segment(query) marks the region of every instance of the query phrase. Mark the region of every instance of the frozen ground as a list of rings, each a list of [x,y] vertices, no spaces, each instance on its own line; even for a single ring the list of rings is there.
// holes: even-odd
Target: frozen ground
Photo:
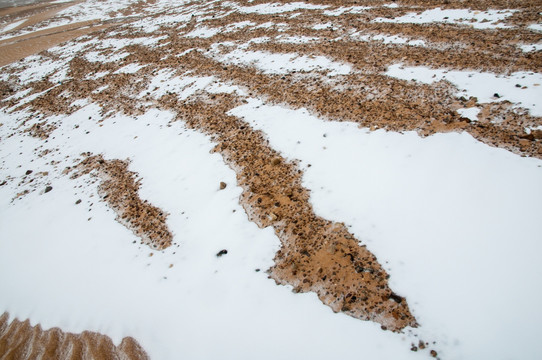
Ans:
[[[51,56],[37,55],[2,69],[1,81],[17,83],[15,91],[1,98],[0,122],[0,311],[46,328],[57,327],[69,332],[96,331],[111,337],[116,344],[125,336],[135,337],[152,359],[328,359],[332,358],[407,359],[429,358],[433,348],[442,360],[493,359],[537,359],[542,350],[539,326],[542,316],[539,309],[542,241],[538,227],[542,213],[542,159],[517,154],[479,141],[465,131],[438,133],[424,137],[413,131],[373,131],[347,119],[339,122],[293,103],[273,104],[271,91],[250,88],[250,78],[209,74],[209,69],[228,67],[236,74],[247,68],[269,77],[283,93],[279,80],[291,76],[323,87],[331,83],[339,90],[356,84],[341,84],[342,80],[365,72],[338,55],[304,53],[305,43],[318,42],[330,35],[294,33],[290,25],[276,26],[293,14],[334,18],[381,9],[402,11],[400,6],[345,7],[303,2],[230,2],[188,3],[174,8],[169,1],[159,1],[147,6],[148,15],[118,28],[102,38],[87,37],[50,49]],[[277,286],[267,273],[281,244],[272,227],[261,228],[250,222],[240,201],[239,169],[229,167],[221,154],[213,151],[217,140],[176,119],[175,108],[164,109],[160,100],[170,96],[181,102],[228,93],[241,103],[227,112],[243,120],[250,128],[260,131],[282,158],[298,162],[316,215],[345,224],[353,235],[373,253],[390,275],[390,288],[405,298],[421,327],[396,333],[382,330],[380,324],[358,320],[324,306],[315,293],[294,293],[291,286]],[[495,72],[407,65],[392,61],[377,75],[387,82],[402,80],[429,86],[445,79],[457,88],[455,98],[477,96],[474,105],[454,110],[476,124],[483,104],[508,101],[514,114],[527,111],[525,127],[529,132],[542,130],[541,71]],[[63,171],[80,161],[84,151],[130,162],[129,168],[141,178],[140,197],[165,211],[175,245],[159,252],[141,244],[138,236],[115,220],[116,214],[98,194],[99,181],[90,175],[72,179]],[[502,22],[515,14],[516,9],[479,11],[436,8],[391,18],[374,17],[373,22],[444,23],[492,31],[513,26]],[[17,108],[77,80],[71,68],[74,57],[107,67],[81,74],[89,88],[84,98],[73,87],[60,95],[73,100],[68,112],[46,113],[38,108]],[[132,2],[90,1],[74,5],[37,29],[104,16],[120,18]],[[359,30],[351,38],[385,46],[428,47],[429,41]],[[115,99],[145,106],[143,113],[127,114],[98,97],[119,83],[130,83],[134,88],[114,88]],[[24,130],[36,124],[55,124],[47,139],[34,137]],[[192,46],[167,53],[172,28]],[[214,64],[200,69],[187,60],[196,53]],[[310,21],[303,28],[318,32],[334,26]],[[212,23],[233,12],[243,14],[229,24]],[[161,55],[153,62],[135,52],[141,48]],[[282,44],[299,46],[299,52],[280,52],[273,47]],[[421,340],[430,344],[426,350],[410,351]],[[39,90],[38,80],[49,79],[51,87]],[[538,56],[538,44],[531,48],[522,49]],[[252,40],[242,37],[250,31],[258,32]],[[368,96],[382,96],[368,85]],[[213,40],[227,33],[232,39]],[[100,7],[99,16],[90,11]]]

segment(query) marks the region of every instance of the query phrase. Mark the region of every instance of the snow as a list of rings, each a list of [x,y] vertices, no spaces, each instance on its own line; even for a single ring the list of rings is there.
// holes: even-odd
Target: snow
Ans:
[[[507,100],[518,106],[526,108],[534,116],[542,116],[542,107],[539,100],[542,99],[542,88],[536,84],[542,84],[542,74],[529,72],[516,72],[509,75],[500,75],[486,72],[460,71],[437,69],[431,69],[423,66],[409,67],[398,64],[394,64],[388,68],[386,75],[405,80],[414,80],[429,84],[437,81],[446,80],[455,85],[459,90],[457,96],[470,96],[477,97],[479,103],[487,103]],[[495,93],[499,95],[499,98],[494,97]]]
[[[25,22],[26,22],[26,19],[22,20],[14,22],[11,23],[1,29],[0,32],[1,33],[7,32],[21,25]]]
[[[538,281],[542,275],[542,264],[538,258],[542,248],[538,232],[533,229],[542,215],[542,160],[525,158],[480,143],[465,133],[438,134],[423,139],[411,131],[404,134],[360,129],[356,123],[328,122],[310,115],[306,110],[294,110],[264,104],[252,98],[247,104],[231,110],[230,114],[244,118],[247,123],[266,134],[272,147],[289,159],[299,159],[304,172],[303,185],[311,190],[311,202],[317,214],[327,219],[344,222],[390,272],[390,287],[406,297],[412,310],[422,326],[418,331],[420,338],[436,340],[440,348],[439,357],[450,359],[535,359],[542,350],[542,345],[537,339],[542,313],[536,310],[542,290]]]
[[[212,37],[218,33],[221,32],[221,28],[208,28],[204,26],[200,28],[198,28],[185,35],[185,37],[194,38],[198,37],[199,38],[208,38]]]
[[[525,52],[532,52],[541,51],[542,49],[542,44],[525,44],[519,46],[522,51]]]
[[[480,111],[480,109],[475,107],[470,107],[472,108],[466,108],[458,109],[457,112],[462,116],[471,120],[472,121],[477,121],[478,119],[478,115]]]
[[[293,53],[273,53],[261,51],[250,51],[241,49],[237,49],[225,54],[209,53],[213,58],[226,64],[243,65],[248,65],[256,67],[266,74],[286,74],[295,71],[323,71],[327,72],[329,76],[342,75],[350,73],[351,69],[350,65],[333,61],[323,56],[303,56]]]
[[[227,85],[219,81],[213,76],[202,77],[198,76],[191,76],[187,74],[183,76],[175,76],[175,71],[171,69],[165,69],[158,72],[156,76],[151,81],[147,89],[141,92],[139,96],[142,97],[147,94],[152,96],[157,99],[169,93],[177,94],[177,97],[182,100],[186,99],[198,91],[205,90],[211,93],[231,93],[236,92],[239,94],[244,94],[243,90],[236,86]]]
[[[325,9],[329,7],[325,5],[319,5],[308,3],[300,2],[284,3],[286,4],[276,3],[267,3],[250,6],[239,6],[237,3],[226,2],[222,5],[225,7],[230,7],[236,10],[241,13],[250,14],[260,14],[265,15],[274,14],[278,14],[300,10],[302,9],[313,10]]]
[[[0,129],[3,141],[0,153],[3,175],[22,176],[27,169],[50,172],[47,182],[54,190],[45,194],[41,190],[47,183],[39,183],[39,189],[10,204],[11,195],[17,186],[15,182],[0,188],[0,285],[3,290],[0,299],[0,308],[21,319],[29,318],[32,324],[40,323],[44,329],[59,325],[64,331],[79,332],[86,330],[97,331],[110,336],[117,345],[124,336],[134,336],[153,359],[206,359],[210,358],[263,359],[287,358],[301,350],[304,356],[315,359],[328,359],[336,356],[345,357],[362,350],[373,359],[417,359],[420,355],[408,351],[409,343],[397,334],[381,331],[378,324],[360,321],[341,314],[335,314],[312,294],[294,294],[289,286],[277,286],[263,271],[270,267],[279,243],[271,228],[261,229],[249,221],[238,201],[242,189],[236,185],[236,176],[219,155],[209,153],[214,145],[206,136],[185,128],[181,122],[168,123],[174,115],[154,109],[139,117],[115,116],[102,120],[99,106],[90,104],[69,116],[55,118],[58,126],[46,144],[39,140],[18,134],[9,138],[5,137],[25,114],[0,114],[4,125]],[[83,151],[103,153],[106,159],[130,159],[130,170],[138,172],[142,180],[140,196],[169,213],[168,224],[178,244],[164,251],[153,251],[137,244],[138,240],[131,232],[115,221],[115,214],[96,196],[96,184],[88,184],[89,175],[73,181],[60,173]],[[43,158],[31,155],[46,148],[57,150]],[[214,254],[223,249],[228,249],[228,255],[218,258]],[[229,184],[223,191],[217,190],[220,180]],[[311,340],[300,344],[300,337]],[[61,164],[52,165],[53,159]]]
[[[333,28],[333,24],[329,22],[322,24],[317,24],[312,27],[312,29],[317,30],[321,30],[331,28]]]
[[[529,29],[536,32],[542,32],[542,24],[532,24],[528,26],[528,30]]]
[[[426,42],[423,40],[412,40],[396,35],[389,35],[377,34],[375,35],[359,33],[355,33],[349,36],[356,40],[369,42],[372,41],[378,41],[384,44],[394,44],[414,46],[426,46]]]
[[[356,14],[361,13],[372,8],[373,7],[359,6],[353,6],[349,7],[340,7],[336,9],[332,10],[327,10],[323,12],[324,15],[329,16],[339,16],[345,13],[349,13]]]
[[[115,74],[125,73],[126,74],[131,74],[135,73],[146,66],[147,65],[140,65],[136,63],[131,63],[115,71]]]
[[[437,22],[471,26],[478,29],[489,29],[504,28],[509,27],[500,22],[514,14],[515,10],[498,10],[476,11],[469,9],[446,9],[436,8],[431,10],[427,10],[421,13],[410,13],[403,16],[391,19],[387,18],[377,18],[372,21],[377,22],[404,23],[421,24],[425,24]]]

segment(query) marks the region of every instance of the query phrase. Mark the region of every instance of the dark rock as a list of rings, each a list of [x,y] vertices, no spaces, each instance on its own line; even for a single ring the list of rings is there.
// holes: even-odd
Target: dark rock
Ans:
[[[28,175],[29,175],[34,171],[30,170],[27,170],[25,174]]]
[[[502,97],[497,93],[494,93],[493,97],[498,98]]]
[[[255,269],[255,272],[260,272],[260,271],[259,267],[258,269]]]
[[[8,184],[7,183],[7,181],[5,180],[1,182],[0,185],[1,186]]]
[[[47,193],[51,191],[53,189],[52,186],[47,186],[45,189],[45,193]]]
[[[391,293],[389,298],[394,301],[398,303],[402,303],[403,299],[403,298],[396,294],[392,292],[393,293]]]
[[[418,351],[418,348],[415,346],[413,344],[410,350],[416,352]]]
[[[218,257],[220,257],[228,253],[229,252],[225,249],[224,249],[220,251],[215,255]]]
[[[74,203],[77,205],[81,203],[82,201],[83,200],[79,199]]]
[[[224,182],[220,182],[220,186],[219,184],[220,190],[221,190],[225,189],[227,186],[228,185]]]
[[[431,356],[433,357],[437,357],[438,354],[437,353],[435,350],[431,350],[430,353]]]

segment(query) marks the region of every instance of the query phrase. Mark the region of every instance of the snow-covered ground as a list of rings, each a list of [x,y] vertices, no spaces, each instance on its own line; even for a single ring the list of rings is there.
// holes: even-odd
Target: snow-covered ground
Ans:
[[[96,331],[109,336],[118,344],[124,336],[133,336],[153,359],[328,359],[332,358],[407,359],[429,358],[429,351],[410,352],[411,345],[426,340],[442,359],[537,359],[542,350],[538,326],[542,320],[537,300],[542,296],[541,236],[538,227],[542,214],[542,160],[518,155],[481,143],[466,133],[444,133],[422,138],[414,132],[371,131],[349,122],[330,122],[305,110],[270,104],[236,85],[221,83],[217,77],[170,70],[156,71],[136,101],[141,101],[146,94],[155,99],[171,93],[183,100],[202,92],[236,94],[248,102],[228,112],[265,134],[272,148],[289,160],[300,160],[304,186],[311,191],[311,203],[318,216],[344,224],[374,254],[391,276],[389,285],[406,299],[421,327],[398,333],[383,331],[378,323],[357,320],[324,306],[314,293],[294,294],[290,286],[278,286],[266,274],[281,243],[271,228],[260,229],[249,220],[239,200],[242,190],[237,184],[236,174],[213,149],[212,137],[187,128],[172,112],[154,108],[135,116],[102,112],[100,106],[87,98],[74,104],[81,108],[71,115],[39,116],[12,108],[0,109],[0,182],[7,181],[0,188],[0,311],[46,328],[59,327],[68,332]],[[98,195],[96,178],[87,175],[73,180],[62,171],[80,160],[83,152],[103,154],[105,159],[130,159],[129,169],[141,178],[140,196],[169,214],[167,221],[176,245],[159,252],[139,243],[140,238],[115,220],[116,215]],[[127,46],[139,45],[151,48],[167,40],[152,33],[162,26],[177,24],[180,28],[208,4],[197,4],[176,14],[170,2],[160,1],[148,6],[164,16],[133,21],[130,28],[149,30],[149,37],[77,41],[50,49],[56,61],[32,55],[11,70],[24,85],[48,76],[57,84],[68,80],[68,61],[82,54],[91,62],[115,62],[128,57]],[[477,96],[479,104],[506,100],[529,111],[532,116],[542,116],[541,73],[520,71],[509,75],[394,65],[385,74],[392,78],[430,83],[446,79],[458,87],[458,96]],[[195,50],[222,63],[253,67],[267,75],[309,71],[335,78],[355,71],[350,65],[329,57],[266,52],[233,43],[227,52],[217,44],[207,49],[189,49],[178,57]],[[419,23],[442,22],[497,29],[514,11],[443,10],[439,8],[384,21]],[[369,10],[364,7],[336,8],[303,2],[244,5],[222,1],[221,9],[246,14],[279,15],[305,9],[333,16]],[[60,14],[81,21],[118,13],[132,4],[127,1],[88,1],[74,5]],[[223,29],[199,26],[183,35],[192,39],[208,39],[222,32],[266,25],[240,21]],[[45,120],[57,126],[46,142],[20,131],[23,119],[26,127]],[[359,34],[359,40],[422,46],[426,43],[397,36]],[[120,67],[115,74],[135,74],[152,65],[133,62]],[[24,90],[11,96],[20,105],[44,94]],[[301,43],[318,39],[283,36],[277,42]],[[475,121],[479,108],[459,109],[462,115]],[[88,79],[100,79],[110,72],[89,73]],[[68,20],[61,17],[45,26],[59,26]],[[250,43],[267,42],[270,38],[257,38]],[[10,73],[4,71],[0,78],[8,81]],[[105,3],[100,13],[90,13]],[[227,255],[215,256],[225,248]]]

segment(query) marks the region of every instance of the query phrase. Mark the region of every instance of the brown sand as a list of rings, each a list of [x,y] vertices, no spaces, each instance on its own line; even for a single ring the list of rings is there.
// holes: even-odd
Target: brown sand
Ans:
[[[51,29],[44,31],[44,36],[40,36],[4,45],[0,44],[0,67],[31,55],[41,52],[59,44],[80,36],[88,34],[93,32],[103,30],[111,25],[107,25],[88,27],[86,23],[82,28],[73,30]],[[76,24],[64,26],[68,29],[81,26],[81,24]]]
[[[95,332],[84,331],[82,334],[67,333],[57,328],[43,330],[40,325],[31,326],[29,320],[21,321],[14,319],[10,322],[8,313],[3,313],[0,317],[0,359],[5,360],[39,359],[46,360],[71,359],[96,359],[145,360],[149,358],[136,340],[130,337],[124,338],[119,346],[115,346],[109,337]]]
[[[156,249],[168,248],[172,243],[173,236],[169,230],[166,223],[167,215],[160,209],[152,205],[146,200],[141,200],[138,193],[140,182],[137,178],[135,173],[128,171],[128,162],[119,160],[104,160],[101,155],[92,155],[88,153],[83,155],[87,157],[76,166],[76,172],[72,178],[91,173],[101,179],[101,184],[99,188],[99,193],[102,198],[117,214],[117,221],[129,228],[140,238],[142,243],[146,244]]]

